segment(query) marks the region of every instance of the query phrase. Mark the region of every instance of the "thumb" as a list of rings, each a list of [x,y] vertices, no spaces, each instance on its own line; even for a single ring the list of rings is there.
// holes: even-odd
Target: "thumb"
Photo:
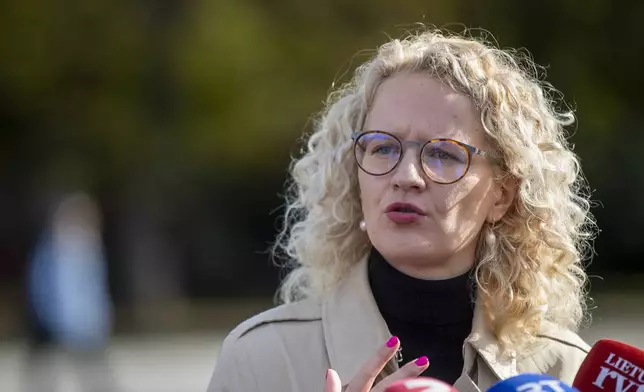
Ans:
[[[328,369],[326,373],[324,392],[341,392],[341,381],[337,372],[332,369]]]

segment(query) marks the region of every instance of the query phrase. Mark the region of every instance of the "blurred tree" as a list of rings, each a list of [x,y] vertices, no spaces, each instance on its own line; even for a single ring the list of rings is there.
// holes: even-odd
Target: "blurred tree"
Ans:
[[[596,212],[606,230],[597,245],[602,251],[597,266],[614,251],[626,256],[618,262],[611,260],[610,268],[641,268],[641,251],[623,223],[644,214],[641,164],[635,147],[642,124],[644,43],[634,38],[643,35],[644,2],[606,0],[525,2],[491,0],[486,2],[409,0],[402,2],[364,0],[311,2],[295,0],[182,1],[172,0],[135,2],[98,0],[22,1],[0,2],[0,166],[4,207],[4,253],[18,259],[13,243],[24,248],[36,219],[28,221],[23,217],[36,214],[33,199],[58,183],[80,183],[101,193],[114,216],[105,217],[119,231],[136,216],[135,228],[148,228],[161,241],[177,243],[176,258],[190,258],[189,266],[210,279],[225,272],[206,271],[219,254],[234,254],[234,247],[242,248],[238,263],[226,266],[225,274],[246,270],[253,262],[266,261],[265,246],[274,234],[274,215],[266,215],[280,203],[275,193],[283,181],[290,156],[297,153],[299,136],[310,128],[310,117],[322,109],[322,102],[333,85],[347,80],[356,66],[364,61],[389,36],[398,36],[422,23],[460,30],[465,26],[489,29],[502,47],[526,47],[578,114],[580,123],[570,130],[590,182],[605,207]],[[239,225],[239,212],[254,220],[232,232],[228,226]],[[224,236],[215,241],[194,231],[198,228]],[[195,233],[191,238],[175,239],[176,233]],[[128,259],[133,249],[120,252],[125,265]]]

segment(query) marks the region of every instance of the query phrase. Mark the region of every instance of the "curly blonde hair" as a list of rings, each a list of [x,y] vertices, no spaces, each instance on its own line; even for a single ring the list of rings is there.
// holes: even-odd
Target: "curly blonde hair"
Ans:
[[[502,50],[481,38],[434,29],[411,33],[403,39],[394,39],[380,47],[374,57],[357,69],[351,81],[331,93],[308,141],[305,154],[293,164],[283,229],[277,239],[274,252],[284,252],[290,269],[278,292],[281,301],[288,302],[322,295],[335,286],[349,268],[369,253],[371,245],[366,234],[359,230],[359,221],[362,217],[357,178],[357,166],[353,157],[351,133],[361,128],[377,88],[388,77],[399,72],[420,72],[428,74],[471,98],[480,114],[481,123],[489,143],[502,160],[499,170],[501,176],[513,176],[518,186],[517,197],[505,216],[493,226],[485,225],[479,235],[475,276],[486,311],[486,317],[490,328],[504,347],[528,347],[545,328],[544,322],[551,322],[561,327],[576,331],[585,314],[585,273],[581,262],[592,253],[591,243],[596,225],[590,213],[589,193],[576,156],[566,139],[564,128],[575,121],[571,110],[559,111],[556,106],[560,94],[540,77],[539,69],[527,55],[516,51]]]

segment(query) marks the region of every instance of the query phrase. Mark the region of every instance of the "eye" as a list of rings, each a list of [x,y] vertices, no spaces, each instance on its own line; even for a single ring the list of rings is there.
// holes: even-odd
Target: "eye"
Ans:
[[[427,161],[428,165],[431,162],[445,164],[463,164],[467,162],[468,158],[468,153],[465,148],[455,143],[444,141],[439,141],[428,144],[423,152],[423,159]]]
[[[427,155],[428,157],[437,159],[442,160],[454,160],[459,161],[459,158],[452,154],[447,151],[443,150],[439,148],[433,148],[428,151]]]
[[[381,143],[371,147],[369,150],[370,154],[375,155],[390,155],[398,153],[399,148],[397,145],[390,143]]]

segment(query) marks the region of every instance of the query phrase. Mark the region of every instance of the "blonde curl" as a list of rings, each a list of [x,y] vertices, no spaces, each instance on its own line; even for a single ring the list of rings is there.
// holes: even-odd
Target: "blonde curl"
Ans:
[[[358,68],[350,81],[331,93],[308,141],[305,153],[293,163],[283,228],[274,247],[274,254],[287,260],[289,271],[278,292],[281,301],[286,302],[321,296],[336,285],[351,266],[367,254],[371,246],[367,237],[358,227],[362,215],[358,193],[357,168],[352,153],[351,133],[360,129],[378,86],[388,77],[398,72],[420,72],[427,73],[472,99],[480,114],[481,123],[489,143],[502,158],[499,177],[511,176],[518,186],[517,198],[505,216],[493,226],[485,225],[479,236],[475,274],[490,327],[504,347],[516,350],[531,345],[548,324],[572,330],[577,329],[585,314],[585,274],[582,263],[591,254],[596,225],[590,213],[589,193],[578,160],[566,138],[564,127],[573,124],[575,118],[571,110],[557,111],[560,93],[541,79],[540,70],[527,55],[517,51],[503,50],[480,38],[433,29],[426,29],[382,45],[370,60]]]

